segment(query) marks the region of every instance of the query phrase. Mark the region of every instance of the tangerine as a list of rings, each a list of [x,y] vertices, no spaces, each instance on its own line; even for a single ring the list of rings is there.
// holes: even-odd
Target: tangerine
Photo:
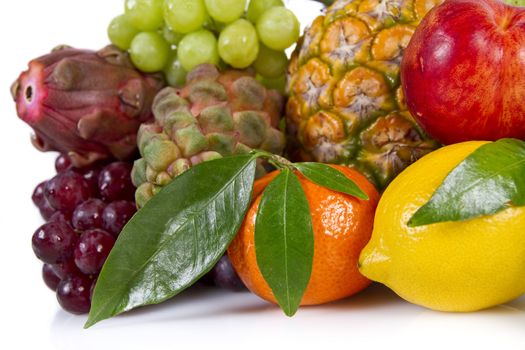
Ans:
[[[310,181],[301,174],[297,173],[309,204],[312,220],[314,236],[314,253],[311,277],[300,305],[313,305],[326,303],[350,296],[364,289],[370,284],[370,280],[363,276],[358,269],[359,254],[371,237],[374,215],[379,198],[379,194],[373,185],[359,172],[344,166],[331,166],[340,171],[347,177],[352,180],[369,196],[369,200],[361,200],[355,197],[328,189]],[[261,273],[257,264],[254,237],[254,231],[257,212],[264,188],[278,175],[279,171],[273,171],[254,183],[253,200],[238,234],[228,248],[228,253],[232,264],[238,274],[250,291],[262,298],[273,303],[278,303]]]

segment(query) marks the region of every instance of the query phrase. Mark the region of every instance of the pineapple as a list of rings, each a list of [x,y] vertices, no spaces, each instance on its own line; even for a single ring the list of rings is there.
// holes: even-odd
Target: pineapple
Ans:
[[[343,164],[356,168],[369,177],[380,189],[384,188],[396,175],[413,162],[438,147],[436,142],[429,139],[417,125],[407,110],[399,80],[399,69],[403,51],[408,44],[417,25],[428,11],[443,0],[336,0],[333,5],[327,8],[324,16],[318,16],[306,31],[291,59],[288,75],[287,131],[289,138],[289,155],[296,160]]]

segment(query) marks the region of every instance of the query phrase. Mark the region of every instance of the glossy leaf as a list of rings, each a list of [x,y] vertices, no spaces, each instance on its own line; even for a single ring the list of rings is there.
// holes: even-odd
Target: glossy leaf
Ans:
[[[345,176],[342,172],[326,164],[318,163],[308,162],[306,163],[295,163],[294,167],[302,173],[307,178],[311,181],[323,187],[340,192],[365,200],[369,199],[368,195],[357,186],[354,181]]]
[[[427,203],[418,210],[407,224],[412,227],[447,221],[460,221],[484,215],[493,214],[506,208],[511,204],[518,206],[525,206],[525,142],[514,139],[504,139],[481,146],[457,166],[446,178]]]
[[[258,210],[255,227],[255,248],[258,267],[273,293],[280,306],[287,316],[291,316],[296,313],[309,281],[312,269],[314,240],[311,215],[306,196],[297,176],[290,170],[286,168],[265,188]]]
[[[223,254],[239,228],[250,202],[256,166],[255,158],[249,155],[244,155],[205,162],[192,168],[176,178],[147,203],[129,222],[122,231],[103,268],[97,281],[88,321],[85,326],[89,327],[99,321],[140,306],[159,303],[172,297],[191,285],[212,268]]]

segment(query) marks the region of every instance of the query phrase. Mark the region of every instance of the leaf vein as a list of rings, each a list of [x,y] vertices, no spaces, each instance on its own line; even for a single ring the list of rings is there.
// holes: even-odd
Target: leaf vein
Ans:
[[[288,252],[287,242],[288,238],[287,217],[288,212],[287,211],[288,186],[289,177],[289,173],[287,173],[284,190],[283,218],[284,242],[284,248],[285,268],[285,272],[286,294],[287,298],[288,310],[291,310],[291,304],[289,290],[290,289],[288,271],[288,255],[287,250]]]

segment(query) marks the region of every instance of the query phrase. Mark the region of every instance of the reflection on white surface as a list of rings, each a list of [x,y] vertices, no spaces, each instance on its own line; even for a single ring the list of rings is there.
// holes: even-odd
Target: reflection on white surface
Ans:
[[[263,348],[268,349],[300,343],[302,348],[325,349],[329,345],[347,348],[362,346],[368,348],[391,347],[395,344],[410,348],[457,348],[461,346],[492,349],[525,349],[525,297],[505,305],[476,313],[460,314],[434,312],[405,302],[383,286],[375,284],[364,292],[346,300],[322,306],[301,308],[294,318],[288,318],[277,308],[248,293],[231,293],[218,290],[197,287],[164,304],[140,309],[100,323],[87,330],[82,329],[85,317],[73,316],[61,311],[57,312],[51,324],[51,338],[57,349],[92,349],[104,343],[104,348],[147,349],[175,349],[181,344],[217,348]]]

